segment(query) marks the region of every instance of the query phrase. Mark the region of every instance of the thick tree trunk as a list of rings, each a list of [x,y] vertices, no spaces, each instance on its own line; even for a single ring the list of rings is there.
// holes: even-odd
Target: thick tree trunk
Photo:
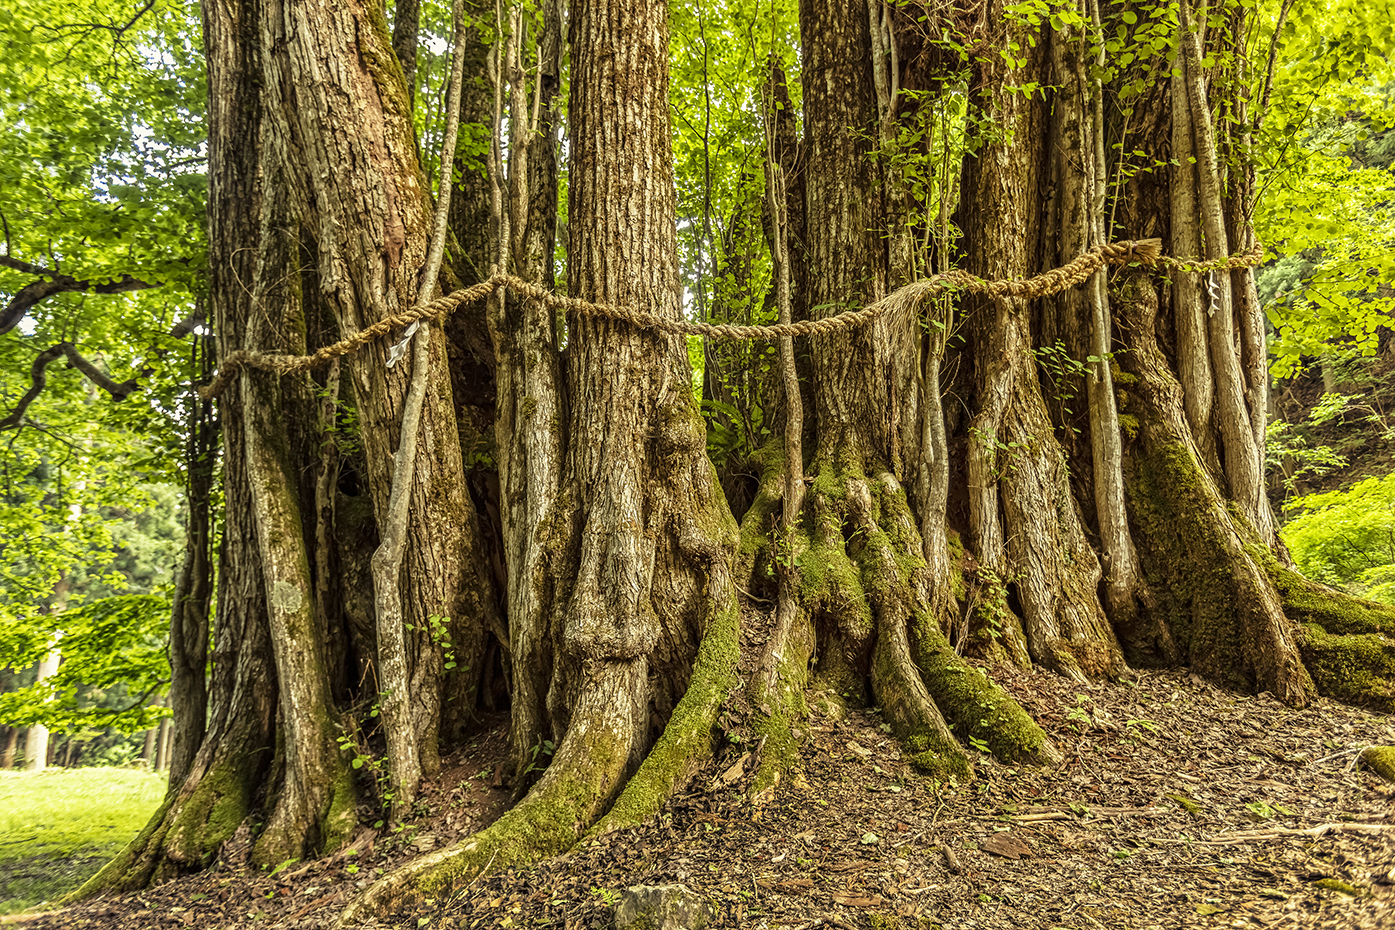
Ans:
[[[728,567],[736,532],[705,451],[703,425],[692,398],[685,343],[622,322],[581,317],[573,321],[566,382],[571,403],[560,489],[536,532],[547,557],[538,583],[549,604],[543,629],[519,630],[531,617],[511,617],[510,636],[545,643],[552,661],[527,668],[537,695],[545,695],[543,732],[556,734],[556,751],[540,780],[520,803],[490,828],[457,847],[426,856],[382,881],[341,917],[344,924],[413,896],[442,894],[486,868],[520,864],[570,846],[610,807],[603,830],[648,817],[708,752],[717,708],[735,682],[737,609]],[[583,2],[572,6],[570,282],[574,296],[628,305],[677,318],[678,306],[672,162],[669,150],[666,7],[656,2],[618,4]],[[662,739],[654,746],[652,725],[666,721]]]
[[[1237,420],[1224,426],[1226,405],[1244,401],[1239,386],[1239,345],[1213,319],[1231,310],[1212,303],[1225,298],[1213,287],[1166,287],[1157,277],[1128,272],[1117,276],[1112,296],[1121,331],[1131,334],[1130,350],[1118,358],[1130,381],[1128,414],[1138,423],[1138,436],[1124,451],[1129,516],[1147,584],[1157,599],[1156,608],[1117,628],[1131,660],[1147,665],[1186,663],[1202,676],[1241,691],[1268,691],[1288,703],[1303,705],[1312,687],[1302,665],[1298,627],[1287,616],[1265,565],[1274,558],[1248,504],[1227,497],[1244,491],[1232,470],[1237,454],[1248,456],[1254,440],[1248,426],[1236,433]],[[1140,172],[1129,182],[1119,200],[1120,224],[1138,238],[1172,233],[1168,253],[1185,252],[1198,226],[1178,205],[1205,200],[1204,188],[1185,172],[1174,176]],[[1198,81],[1193,78],[1190,94],[1160,85],[1137,103],[1131,146],[1158,151],[1187,140],[1186,122],[1196,131]],[[1199,434],[1195,422],[1205,405],[1188,399],[1194,389],[1203,397],[1213,389],[1209,371],[1183,346],[1203,339],[1214,370],[1217,412]],[[1159,341],[1160,333],[1179,336],[1175,369]],[[1207,448],[1224,456],[1225,474],[1217,475],[1208,467]],[[1186,320],[1210,321],[1205,331],[1189,329]]]
[[[245,454],[279,685],[279,718],[285,755],[284,776],[272,811],[252,853],[256,864],[267,865],[337,847],[351,832],[355,821],[356,796],[347,761],[340,756],[325,657],[313,603],[314,588],[301,505],[299,463],[286,424],[313,423],[314,400],[305,378],[283,378],[279,373],[247,370],[241,380],[242,400],[247,416]],[[257,278],[252,287],[252,304],[259,311],[249,319],[245,341],[251,350],[297,354],[304,351],[303,306],[298,287],[300,272],[294,238],[276,233],[297,228],[278,155],[272,150],[262,228],[275,231],[261,239]]]
[[[218,403],[225,453],[222,481],[225,511],[218,571],[218,597],[206,733],[182,783],[171,783],[169,795],[134,842],[70,897],[76,900],[105,891],[133,890],[204,868],[249,815],[270,771],[275,737],[277,682],[270,642],[265,593],[245,459],[246,432],[240,391],[229,391]],[[209,83],[209,292],[221,358],[243,346],[246,322],[251,311],[248,283],[255,280],[261,198],[260,147],[254,144],[261,132],[259,36],[255,3],[250,0],[204,3],[204,41]]]
[[[1035,370],[1027,299],[973,297],[965,301],[974,362],[973,419],[969,426],[968,479],[970,541],[980,561],[1014,590],[1021,608],[1027,648],[1034,662],[1080,680],[1122,673],[1124,661],[1097,595],[1101,566],[1087,539],[1070,484],[1066,459],[1055,438]],[[1010,69],[999,56],[987,56],[976,71],[977,108],[994,119],[993,133],[966,162],[961,209],[965,217],[964,253],[967,270],[987,279],[1022,278],[1035,272],[1039,245],[1035,237],[1036,170],[1042,159],[1044,105],[1016,90],[1015,85],[1042,78],[1047,37],[1021,21],[1008,23],[1008,39],[1018,43],[1027,62],[1021,71]]]
[[[268,62],[267,87],[278,130],[268,143],[287,152],[297,203],[306,219],[316,253],[317,285],[347,335],[414,304],[428,242],[429,188],[417,162],[410,108],[379,6],[372,3],[350,3],[332,7],[290,7],[265,23],[270,47],[278,51]],[[431,775],[439,766],[438,735],[444,660],[433,630],[462,611],[461,589],[479,590],[489,579],[466,577],[483,562],[468,557],[480,549],[473,511],[466,492],[443,335],[433,326],[425,402],[410,507],[410,534],[401,583],[410,665],[410,713],[424,774]],[[405,365],[386,370],[387,342],[379,341],[354,354],[349,362],[375,511],[380,522],[386,518],[401,412],[411,379]],[[341,107],[341,100],[362,100],[363,106]]]
[[[885,314],[868,327],[813,338],[816,445],[809,471],[813,478],[791,554],[800,566],[802,601],[820,638],[815,680],[840,692],[864,693],[867,682],[918,766],[962,778],[969,770],[968,758],[944,718],[961,727],[964,736],[985,737],[1004,758],[1033,758],[1044,750],[1043,735],[1011,700],[957,658],[939,630],[950,599],[945,530],[943,447],[935,442],[935,415],[938,411],[937,341],[922,339],[919,315],[913,309]],[[868,155],[869,138],[895,106],[895,96],[884,71],[874,67],[873,56],[888,53],[885,34],[874,45],[872,28],[882,29],[877,6],[851,0],[832,4],[803,3],[801,10],[807,165],[808,292],[804,300],[816,316],[829,316],[845,305],[865,305],[885,296],[909,269],[889,232],[903,225],[878,194],[894,183]],[[915,519],[900,483],[908,461],[926,472],[922,505],[939,506]],[[966,671],[992,712],[980,715],[953,682]],[[927,570],[919,525],[929,525],[936,534],[937,575]],[[919,447],[923,434],[932,440],[929,450]],[[808,656],[785,658],[796,666]]]

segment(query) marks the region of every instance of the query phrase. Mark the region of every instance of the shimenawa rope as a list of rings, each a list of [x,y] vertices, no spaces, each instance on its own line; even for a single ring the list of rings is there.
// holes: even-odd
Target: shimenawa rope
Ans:
[[[824,335],[868,323],[895,308],[918,306],[923,299],[951,290],[988,295],[995,298],[1012,297],[1032,299],[1052,295],[1085,281],[1105,264],[1125,265],[1133,263],[1196,274],[1254,266],[1263,261],[1263,247],[1257,242],[1248,251],[1217,260],[1191,261],[1160,255],[1161,239],[1114,242],[1085,252],[1067,264],[1027,279],[986,281],[958,268],[910,283],[872,305],[823,318],[784,324],[754,325],[692,323],[625,306],[593,302],[554,294],[535,284],[507,274],[496,274],[480,283],[384,319],[343,340],[304,356],[257,353],[239,349],[221,361],[216,378],[198,392],[206,399],[217,398],[241,368],[252,367],[288,375],[307,371],[349,354],[399,328],[424,318],[441,319],[464,304],[484,299],[495,290],[505,286],[521,297],[539,300],[549,306],[580,315],[616,319],[643,328],[674,335],[694,335],[721,340],[775,339],[784,336]]]

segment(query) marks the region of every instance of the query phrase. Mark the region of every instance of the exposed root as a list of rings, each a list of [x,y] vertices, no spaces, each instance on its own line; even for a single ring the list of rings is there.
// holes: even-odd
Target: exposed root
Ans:
[[[549,767],[523,800],[492,825],[455,846],[420,857],[381,879],[342,912],[337,926],[353,926],[369,916],[387,914],[429,898],[441,898],[488,871],[523,866],[566,851],[585,837],[636,825],[659,811],[665,801],[711,756],[711,736],[719,708],[737,683],[736,665],[739,652],[739,614],[730,578],[723,569],[715,569],[709,579],[709,597],[718,608],[701,642],[689,685],[658,742],[632,777],[624,780],[636,747],[630,745],[634,715],[647,713],[647,707],[625,706],[644,690],[632,678],[644,674],[643,662],[606,663],[582,694],[568,729]],[[608,804],[610,811],[596,821]]]
[[[659,812],[666,799],[682,788],[712,755],[712,734],[720,707],[738,683],[737,669],[740,647],[740,617],[735,594],[725,569],[714,566],[709,582],[709,595],[714,603],[723,605],[703,637],[689,684],[660,737],[612,807],[591,832],[591,836],[637,825]]]
[[[755,718],[754,729],[762,741],[760,760],[751,784],[751,795],[758,797],[799,763],[799,740],[797,724],[806,721],[810,715],[804,694],[808,681],[808,667],[814,651],[814,632],[809,620],[792,597],[782,590],[776,611],[775,626],[750,687],[751,702],[761,715]]]
[[[977,669],[958,656],[935,624],[922,614],[914,625],[913,653],[916,666],[930,695],[959,733],[969,740],[983,742],[997,759],[1007,763],[1056,764],[1062,758],[1042,730],[1020,704]]]
[[[635,714],[648,712],[646,707],[635,707],[634,695],[642,693],[643,660],[604,662],[581,694],[569,727],[547,770],[526,797],[494,824],[455,846],[418,858],[379,880],[343,911],[336,926],[351,927],[372,916],[380,916],[421,903],[426,898],[442,898],[487,871],[499,868],[520,867],[565,851],[580,839],[621,787],[632,756]]]

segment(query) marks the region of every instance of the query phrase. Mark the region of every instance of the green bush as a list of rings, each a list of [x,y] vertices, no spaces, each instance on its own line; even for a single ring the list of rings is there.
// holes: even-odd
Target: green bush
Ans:
[[[1308,495],[1295,501],[1291,510],[1300,512],[1281,532],[1299,570],[1310,578],[1374,600],[1395,603],[1395,473],[1366,479],[1347,489]]]

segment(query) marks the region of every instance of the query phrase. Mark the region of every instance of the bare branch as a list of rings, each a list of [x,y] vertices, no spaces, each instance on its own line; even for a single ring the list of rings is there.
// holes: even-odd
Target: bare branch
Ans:
[[[59,293],[76,292],[88,292],[100,294],[114,294],[153,288],[160,286],[136,278],[130,275],[124,275],[98,283],[93,279],[78,279],[8,256],[0,256],[0,267],[5,267],[41,278],[21,288],[0,312],[0,335],[10,331],[26,316],[30,309],[45,299]]]
[[[30,371],[31,385],[14,408],[0,423],[0,431],[10,429],[19,425],[27,409],[42,392],[47,382],[46,368],[59,357],[67,357],[70,367],[77,369],[96,385],[104,390],[116,401],[122,401],[140,386],[134,378],[121,383],[115,382],[78,352],[72,343],[61,342],[39,353],[35,358]]]

